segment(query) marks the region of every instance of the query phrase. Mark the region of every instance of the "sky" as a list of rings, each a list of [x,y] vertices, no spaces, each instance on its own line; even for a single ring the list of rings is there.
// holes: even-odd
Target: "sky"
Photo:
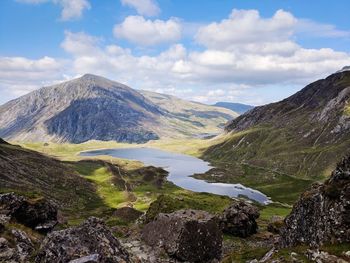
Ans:
[[[174,95],[189,100],[210,104],[220,101],[240,102],[255,105],[260,105],[280,100],[291,95],[313,81],[325,77],[350,64],[350,0],[344,0],[242,0],[0,0],[0,104],[39,88],[75,78],[87,73],[99,75],[126,84],[135,89],[147,90]]]

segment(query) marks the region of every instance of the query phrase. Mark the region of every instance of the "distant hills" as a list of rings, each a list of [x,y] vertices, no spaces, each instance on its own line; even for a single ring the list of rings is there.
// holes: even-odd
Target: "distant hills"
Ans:
[[[202,132],[217,133],[227,121],[239,115],[231,110],[186,101],[170,96],[149,92],[139,92],[119,83],[96,75],[87,74],[79,78],[56,85],[42,88],[0,106],[0,136],[8,140],[23,141],[49,141],[79,143],[90,140],[113,140],[121,142],[140,143],[164,137],[190,137]]]
[[[350,150],[350,70],[343,70],[328,77],[312,83],[292,96],[279,102],[257,107],[231,121],[226,127],[227,134],[216,141],[214,145],[207,150],[205,154],[206,158],[224,163],[244,163],[280,172],[305,178],[309,177],[320,178],[329,174],[336,164],[338,160]]]
[[[227,102],[218,102],[213,105],[213,106],[220,107],[224,108],[229,109],[240,114],[243,114],[248,111],[254,108],[254,106],[239,103]]]

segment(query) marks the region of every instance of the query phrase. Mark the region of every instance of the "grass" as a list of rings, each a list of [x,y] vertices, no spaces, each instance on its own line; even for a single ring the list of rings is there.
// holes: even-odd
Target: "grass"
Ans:
[[[101,165],[95,164],[79,164],[79,163],[75,165],[77,171],[87,179],[94,183],[97,187],[97,192],[98,194],[104,202],[107,207],[114,208],[120,207],[124,204],[128,202],[127,193],[118,187],[113,184],[111,180],[112,180],[113,175],[108,171],[107,167],[101,167]]]

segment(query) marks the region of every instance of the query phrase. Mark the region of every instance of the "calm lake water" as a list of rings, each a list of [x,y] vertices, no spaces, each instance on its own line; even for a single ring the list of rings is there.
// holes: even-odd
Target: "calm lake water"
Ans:
[[[118,148],[114,149],[110,149],[82,152],[80,156],[91,156],[106,155],[125,159],[141,161],[146,165],[151,165],[163,168],[169,172],[167,179],[182,188],[198,192],[205,192],[228,196],[232,197],[245,196],[260,203],[265,204],[270,201],[268,197],[259,191],[246,187],[240,184],[211,183],[191,177],[190,176],[196,173],[204,173],[212,168],[208,163],[200,159],[187,155],[169,152],[157,149],[149,148]]]

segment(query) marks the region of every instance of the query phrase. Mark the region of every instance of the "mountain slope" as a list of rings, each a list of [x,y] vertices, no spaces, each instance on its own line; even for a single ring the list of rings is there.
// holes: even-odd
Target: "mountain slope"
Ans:
[[[95,75],[87,74],[80,78],[49,87],[45,87],[0,106],[0,136],[8,140],[31,141],[50,141],[79,143],[93,139],[98,140],[113,140],[125,142],[144,142],[166,136],[175,136],[171,122],[176,122],[176,126],[186,126],[190,122],[185,117],[175,115],[159,107],[140,93],[122,84]],[[226,120],[236,116],[233,112],[227,110],[223,118],[221,110],[213,108],[216,128]],[[195,128],[186,133],[182,133],[183,137],[193,135]],[[207,125],[199,122],[191,125],[204,127]]]
[[[65,207],[73,210],[87,206],[93,203],[103,204],[99,197],[97,196],[95,186],[80,176],[73,170],[63,163],[59,161],[41,154],[37,152],[26,149],[19,146],[9,144],[0,139],[0,192],[11,192],[24,193],[27,195],[31,195],[49,198],[61,207]]]
[[[231,120],[232,116],[236,118],[239,114],[230,110],[217,107],[180,99],[174,96],[147,91],[140,91],[145,97],[162,109],[162,111],[166,113],[162,117],[165,123],[171,127],[169,133],[187,134],[189,136],[198,135],[206,133],[217,133],[221,131],[217,127],[223,127],[227,122],[227,120]]]
[[[229,109],[240,114],[243,114],[248,111],[254,108],[254,106],[239,103],[225,102],[218,102],[213,105],[213,106],[220,107],[224,108]]]
[[[227,134],[221,138],[217,140],[216,144],[209,148],[204,154],[208,159],[230,163],[245,163],[301,177],[314,177],[319,174],[325,175],[335,166],[338,159],[348,151],[350,143],[350,71],[344,71],[332,75],[324,79],[316,81],[285,100],[256,108],[230,122],[226,127]]]

